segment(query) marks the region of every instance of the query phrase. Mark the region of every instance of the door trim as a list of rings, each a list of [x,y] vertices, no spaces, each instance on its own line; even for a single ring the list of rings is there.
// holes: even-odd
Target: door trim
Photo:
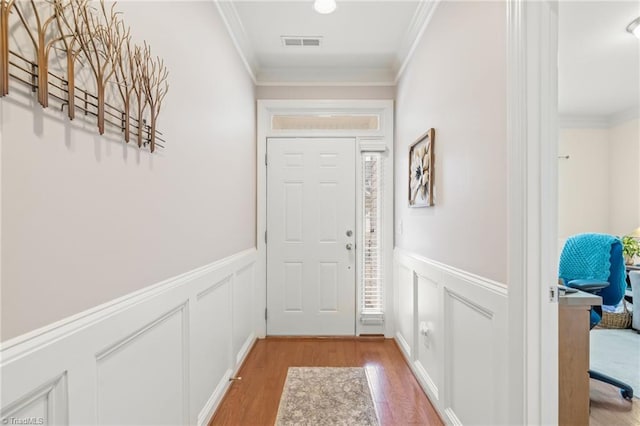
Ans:
[[[258,253],[256,288],[256,328],[258,337],[266,337],[266,322],[265,318],[266,306],[266,247],[265,240],[267,207],[266,202],[266,138],[283,137],[355,137],[357,150],[368,142],[374,141],[386,144],[385,172],[385,187],[393,189],[393,101],[389,100],[257,100],[257,143],[256,148],[257,194],[256,207],[257,211],[256,242]],[[380,118],[380,127],[375,130],[360,130],[356,131],[334,130],[313,131],[305,130],[274,130],[271,125],[273,114],[292,114],[378,114]],[[384,209],[384,231],[387,236],[384,243],[384,269],[388,272],[385,276],[385,304],[387,313],[383,330],[386,337],[394,336],[392,283],[393,273],[393,197],[387,197]],[[368,331],[356,320],[356,336]],[[356,178],[356,202],[361,191],[360,180]],[[356,286],[359,292],[360,281],[357,273],[361,265],[357,264]],[[357,160],[356,177],[360,174],[359,164]],[[359,229],[361,219],[357,216],[357,226]]]
[[[508,0],[507,5],[507,129],[508,151],[508,294],[509,354],[508,375],[509,403],[508,424],[556,424],[558,420],[558,315],[557,290],[551,297],[550,287],[555,288],[557,269],[557,92],[558,5],[554,0],[534,2],[526,0]]]

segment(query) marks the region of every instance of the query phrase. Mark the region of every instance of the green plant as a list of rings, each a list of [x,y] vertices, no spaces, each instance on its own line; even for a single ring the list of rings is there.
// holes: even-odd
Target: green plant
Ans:
[[[627,235],[622,237],[623,253],[626,259],[632,260],[635,255],[640,255],[640,244],[637,238]]]

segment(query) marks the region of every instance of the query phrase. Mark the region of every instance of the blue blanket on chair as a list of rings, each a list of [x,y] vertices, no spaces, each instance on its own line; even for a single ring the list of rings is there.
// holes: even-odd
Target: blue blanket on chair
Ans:
[[[576,279],[592,279],[608,281],[611,266],[610,259],[610,254],[611,246],[620,240],[616,237],[611,235],[610,234],[582,234],[575,236],[569,238],[566,242],[560,258],[559,271],[559,276],[566,282]]]
[[[559,276],[566,284],[575,279],[590,279],[609,282],[609,286],[605,288],[599,293],[602,297],[603,305],[617,305],[624,295],[626,273],[622,253],[622,245],[620,239],[612,235],[600,234],[580,234],[571,237],[567,240],[560,257]],[[601,316],[592,308],[590,316],[590,323],[591,329],[600,322]]]

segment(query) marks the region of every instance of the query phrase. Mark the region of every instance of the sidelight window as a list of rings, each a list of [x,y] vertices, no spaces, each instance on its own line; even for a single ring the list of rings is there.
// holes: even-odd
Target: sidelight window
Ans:
[[[383,322],[384,309],[383,304],[383,239],[382,230],[383,184],[383,161],[381,153],[366,153],[362,154],[363,164],[363,200],[362,210],[363,214],[362,251],[361,298],[361,320],[363,324],[378,324]]]

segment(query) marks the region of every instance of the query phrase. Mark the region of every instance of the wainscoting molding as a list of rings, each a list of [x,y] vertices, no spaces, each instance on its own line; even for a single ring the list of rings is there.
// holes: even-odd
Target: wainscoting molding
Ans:
[[[396,248],[394,252],[394,294],[396,302],[396,340],[424,390],[446,423],[455,425],[468,424],[507,424],[507,289],[504,285]]]
[[[258,327],[255,299],[257,251],[250,249],[157,284],[4,343],[0,348],[0,373],[2,377],[0,421],[5,424],[18,424],[29,418],[30,424],[82,425],[95,424],[146,425],[169,424],[207,424],[229,385],[229,378],[233,376],[253,345]]]

